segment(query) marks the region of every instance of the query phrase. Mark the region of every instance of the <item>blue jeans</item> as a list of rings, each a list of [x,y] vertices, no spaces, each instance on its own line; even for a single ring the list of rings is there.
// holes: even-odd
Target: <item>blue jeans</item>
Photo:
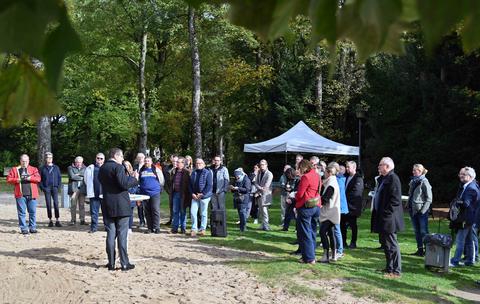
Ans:
[[[246,230],[246,223],[248,216],[247,209],[248,211],[248,204],[239,204],[237,207],[240,223],[240,231],[243,232]]]
[[[16,199],[17,205],[17,212],[18,216],[19,226],[22,232],[31,231],[36,230],[36,211],[37,203],[36,199],[32,199],[31,197],[22,197]],[[26,220],[26,214],[27,210],[29,215],[29,222],[27,227]]]
[[[302,260],[305,262],[310,262],[315,260],[316,237],[316,233],[317,225],[316,218],[318,218],[320,213],[320,208],[317,206],[313,208],[302,208],[298,209],[297,220],[297,237],[299,244],[300,249],[302,256]]]
[[[192,200],[191,204],[190,213],[191,211],[192,231],[196,231],[198,230],[197,223],[197,218],[198,210],[200,207],[201,221],[201,225],[199,230],[201,231],[205,231],[206,229],[207,223],[208,205],[210,201],[210,197],[205,199],[197,200]]]
[[[340,224],[335,224],[334,227],[334,236],[336,241],[337,251],[338,254],[342,254],[343,252],[343,241],[341,231]]]
[[[90,199],[90,207],[91,221],[91,225],[90,230],[95,232],[96,231],[98,230],[98,224],[99,212],[101,204],[101,199],[91,198]]]
[[[423,248],[423,238],[429,233],[428,228],[428,212],[425,212],[425,214],[418,213],[414,214],[410,214],[411,219],[413,228],[414,230],[417,244],[417,248]]]
[[[172,225],[171,227],[172,231],[177,231],[180,225],[181,230],[184,231],[186,230],[186,210],[182,208],[181,203],[181,193],[177,192],[174,192],[172,196],[173,212],[173,216]]]
[[[474,247],[472,233],[472,226],[470,225],[462,229],[458,229],[456,236],[456,248],[454,256],[451,260],[451,264],[458,265],[462,257],[464,250],[466,254],[466,260],[464,264],[469,265],[473,264],[474,260]]]

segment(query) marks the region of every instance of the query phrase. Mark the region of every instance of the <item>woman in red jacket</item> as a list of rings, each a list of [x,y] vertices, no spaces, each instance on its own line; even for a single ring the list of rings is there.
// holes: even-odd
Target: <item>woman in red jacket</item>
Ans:
[[[321,181],[320,177],[313,168],[313,166],[308,160],[302,160],[299,164],[299,169],[301,177],[296,195],[295,197],[296,201],[295,207],[297,211],[297,237],[302,255],[300,262],[304,263],[315,264],[316,233],[316,218],[318,218],[320,214],[321,198],[320,200],[319,190],[321,187]],[[306,203],[307,201],[314,198],[318,199],[317,204],[310,207]]]

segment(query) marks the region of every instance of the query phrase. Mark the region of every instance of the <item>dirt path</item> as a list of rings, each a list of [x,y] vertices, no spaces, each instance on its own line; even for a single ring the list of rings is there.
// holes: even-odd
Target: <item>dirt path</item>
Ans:
[[[106,232],[87,233],[88,227],[46,228],[46,209],[39,208],[39,234],[24,236],[20,235],[17,227],[16,210],[14,205],[0,205],[0,264],[2,268],[0,275],[0,303],[192,303],[371,303],[371,301],[357,300],[341,291],[338,287],[328,292],[329,296],[321,301],[316,301],[304,297],[292,295],[281,288],[272,288],[258,282],[253,275],[227,265],[226,262],[238,259],[267,259],[271,258],[260,252],[254,253],[205,245],[192,238],[164,233],[157,235],[148,235],[138,232],[132,233],[129,242],[129,252],[132,263],[136,264],[136,268],[128,272],[110,272],[101,266],[106,264],[105,243]],[[64,215],[68,210],[62,210]]]

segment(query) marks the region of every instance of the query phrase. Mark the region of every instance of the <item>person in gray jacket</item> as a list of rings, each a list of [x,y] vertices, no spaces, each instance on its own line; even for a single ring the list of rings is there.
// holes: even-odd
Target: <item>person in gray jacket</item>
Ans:
[[[424,256],[425,253],[423,245],[423,238],[429,233],[428,228],[428,221],[429,211],[432,201],[432,188],[428,180],[425,176],[428,171],[422,164],[414,164],[412,171],[413,175],[409,185],[409,193],[408,208],[415,234],[417,245],[417,251],[412,255],[420,256]]]
[[[77,204],[78,204],[80,223],[82,225],[87,225],[85,221],[85,204],[86,188],[84,182],[84,177],[86,168],[83,162],[83,157],[77,156],[74,161],[72,165],[68,167],[68,175],[69,179],[68,188],[68,194],[70,195],[71,201],[70,212],[71,210],[71,221],[69,225],[75,225],[76,221],[76,214]]]
[[[267,161],[263,159],[259,162],[260,167],[260,171],[257,178],[255,182],[255,186],[257,190],[255,196],[255,200],[258,207],[258,218],[261,223],[261,229],[266,231],[270,231],[269,222],[269,217],[268,208],[272,202],[272,187],[273,175],[268,169],[268,165]]]
[[[225,210],[225,193],[229,190],[230,186],[230,181],[228,169],[222,165],[222,157],[218,155],[213,158],[213,164],[210,168],[213,174],[213,187],[212,191],[213,193],[211,199],[211,203],[212,209],[217,210]]]

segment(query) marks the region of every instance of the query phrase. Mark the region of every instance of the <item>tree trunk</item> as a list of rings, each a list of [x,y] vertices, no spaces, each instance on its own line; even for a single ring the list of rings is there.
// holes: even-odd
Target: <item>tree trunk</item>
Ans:
[[[221,113],[219,116],[219,123],[218,132],[219,136],[218,147],[218,153],[221,157],[224,162],[224,144],[223,125],[223,116]]]
[[[38,120],[37,125],[37,155],[38,167],[43,166],[45,158],[44,157],[46,152],[52,152],[51,141],[51,122],[49,116],[43,116]],[[44,66],[40,60],[31,57],[31,62],[35,69],[39,70],[43,70]]]
[[[51,125],[49,116],[45,116],[40,118],[37,124],[37,133],[38,137],[37,142],[37,154],[38,166],[43,166],[45,158],[44,157],[46,152],[52,152],[51,145]]]
[[[140,55],[138,73],[138,98],[139,102],[140,116],[141,130],[139,138],[139,151],[145,153],[147,148],[148,130],[147,114],[146,108],[147,100],[145,82],[145,68],[147,48],[147,26],[145,25],[143,29],[141,38],[140,43]]]
[[[318,115],[320,123],[320,126],[323,126],[322,116],[323,108],[323,77],[322,73],[321,56],[321,51],[320,46],[316,46],[316,55],[318,62],[318,64],[316,74],[316,89],[315,91],[316,95],[316,99],[318,106]]]
[[[195,20],[195,13],[193,8],[189,6],[189,20],[188,24],[189,28],[189,40],[191,49],[192,71],[193,84],[192,91],[192,108],[193,118],[194,154],[195,158],[202,158],[202,139],[201,126],[200,107],[201,97],[200,74],[200,60],[198,47],[198,43],[196,35]]]

